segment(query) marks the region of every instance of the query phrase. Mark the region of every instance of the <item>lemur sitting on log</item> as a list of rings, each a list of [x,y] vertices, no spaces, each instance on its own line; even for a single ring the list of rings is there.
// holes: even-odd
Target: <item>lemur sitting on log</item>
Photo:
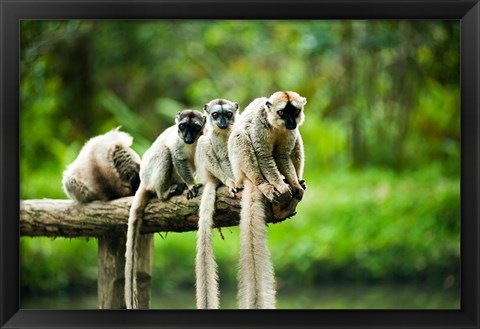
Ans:
[[[198,225],[195,269],[196,277],[196,291],[197,309],[219,309],[219,296],[217,266],[213,251],[212,230],[216,201],[216,188],[222,184],[227,186],[231,196],[235,197],[236,189],[231,166],[228,157],[227,143],[238,113],[239,104],[223,99],[215,99],[205,105],[204,109],[207,119],[206,133],[199,138],[196,154],[196,165],[199,175],[204,186],[199,211],[199,218]]]
[[[293,200],[301,200],[306,186],[303,180],[304,154],[302,141],[298,128],[304,121],[303,108],[307,100],[294,91],[273,93],[269,98],[264,97],[256,99],[250,103],[244,111],[230,136],[228,144],[230,160],[237,186],[244,186],[241,204],[240,225],[240,250],[238,296],[239,308],[275,308],[275,283],[274,272],[267,241],[266,217],[268,208],[273,206],[275,217],[282,217],[288,213],[282,214],[282,209],[289,209]]]
[[[176,124],[166,129],[145,153],[142,159],[140,169],[140,185],[132,202],[128,224],[126,251],[125,280],[125,299],[127,309],[138,308],[137,292],[136,267],[137,267],[136,246],[144,210],[150,199],[154,194],[162,201],[166,200],[175,195],[180,195],[187,188],[187,198],[192,198],[196,196],[201,184],[195,184],[195,167],[194,158],[198,137],[202,135],[206,119],[199,111],[189,110],[184,110],[176,114]]]
[[[140,158],[136,152],[130,148],[133,138],[128,134],[121,131],[117,128],[104,134],[92,138],[84,145],[76,159],[67,168],[63,173],[63,178],[62,182],[64,191],[70,198],[79,203],[86,203],[97,200],[105,201],[127,196],[133,195],[139,186],[140,181],[139,176]]]

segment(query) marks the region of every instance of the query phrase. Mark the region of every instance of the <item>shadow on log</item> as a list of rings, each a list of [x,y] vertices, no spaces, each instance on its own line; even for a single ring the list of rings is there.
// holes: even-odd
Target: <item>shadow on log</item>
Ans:
[[[129,210],[133,197],[127,197],[106,202],[98,201],[86,204],[77,204],[69,200],[53,200],[49,199],[31,200],[24,200],[20,202],[20,235],[26,236],[75,237],[99,237],[111,235],[125,235],[127,228]],[[185,195],[173,197],[168,201],[162,202],[155,198],[150,201],[145,210],[144,218],[141,229],[141,233],[166,232],[184,232],[197,230],[198,210],[200,199],[200,195],[188,201]],[[237,226],[239,222],[241,191],[236,198],[231,198],[228,194],[226,187],[222,187],[217,190],[217,203],[215,217],[215,227],[222,227]],[[274,223],[279,222],[270,213],[268,223]]]

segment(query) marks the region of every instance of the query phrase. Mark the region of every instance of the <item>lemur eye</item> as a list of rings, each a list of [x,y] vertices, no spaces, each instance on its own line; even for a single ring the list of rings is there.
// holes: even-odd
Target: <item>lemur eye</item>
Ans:
[[[201,126],[197,124],[195,126],[196,131],[198,131],[202,129],[202,126]]]
[[[232,118],[233,113],[232,112],[228,112],[226,115],[229,119]]]
[[[215,119],[217,119],[219,115],[218,112],[214,112],[213,114],[212,112],[212,117]]]
[[[299,114],[301,110],[300,109],[296,109],[295,111],[295,115],[298,115]]]
[[[179,129],[182,130],[186,127],[185,126],[183,123],[179,125]]]
[[[283,110],[279,110],[277,113],[281,116],[285,115],[284,114],[284,111]]]

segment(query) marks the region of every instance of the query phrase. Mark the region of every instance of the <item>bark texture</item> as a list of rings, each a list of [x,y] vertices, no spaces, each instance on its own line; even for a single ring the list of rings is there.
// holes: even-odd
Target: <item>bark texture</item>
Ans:
[[[20,232],[22,236],[78,237],[103,237],[113,235],[121,236],[126,235],[129,210],[133,197],[126,197],[106,202],[97,201],[86,204],[78,204],[68,200],[53,200],[49,199],[33,200],[21,200],[20,205]],[[181,232],[197,230],[198,210],[200,199],[200,195],[188,201],[185,195],[173,197],[168,202],[162,202],[155,198],[151,199],[145,210],[144,218],[141,229],[141,233],[168,232]],[[217,199],[214,226],[219,227],[238,226],[239,220],[241,193],[238,193],[236,198],[231,198],[224,186],[217,190]],[[283,221],[275,219],[271,213],[267,216],[269,223]]]

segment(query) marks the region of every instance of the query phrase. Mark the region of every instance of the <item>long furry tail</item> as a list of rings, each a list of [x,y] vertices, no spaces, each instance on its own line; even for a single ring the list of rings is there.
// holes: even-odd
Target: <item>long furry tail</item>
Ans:
[[[219,309],[219,290],[217,266],[215,259],[213,248],[212,233],[213,218],[215,210],[216,196],[216,187],[213,183],[207,182],[204,187],[199,210],[199,215],[196,251],[196,265],[195,269],[196,277],[196,301],[198,309]]]
[[[126,248],[125,279],[125,300],[127,309],[133,309],[138,308],[137,277],[137,259],[138,255],[136,255],[139,231],[143,217],[143,212],[149,200],[149,194],[141,183],[140,186],[135,194],[130,210],[130,216],[129,214],[127,237]]]
[[[269,249],[267,243],[268,234],[265,220],[266,218],[266,210],[265,208],[266,200],[262,193],[248,180],[245,183],[241,204],[240,225],[240,250],[238,288],[238,301],[240,309],[271,309],[275,308],[276,298],[276,293],[274,272]]]

